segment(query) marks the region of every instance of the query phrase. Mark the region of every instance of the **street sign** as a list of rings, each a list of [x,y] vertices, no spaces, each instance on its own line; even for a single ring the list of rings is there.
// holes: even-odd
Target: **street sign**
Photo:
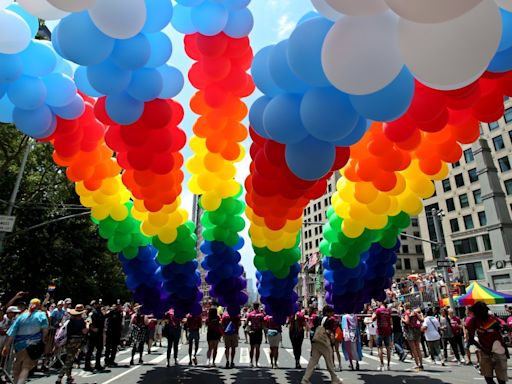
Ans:
[[[437,267],[440,268],[450,268],[454,266],[454,263],[450,260],[438,260],[437,263]]]
[[[0,215],[0,232],[12,232],[13,230],[16,217],[14,216]]]

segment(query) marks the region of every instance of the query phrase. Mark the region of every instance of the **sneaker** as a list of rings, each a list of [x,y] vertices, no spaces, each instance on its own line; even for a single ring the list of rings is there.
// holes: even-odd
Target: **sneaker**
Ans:
[[[235,366],[234,362],[231,362],[230,368],[235,368]]]
[[[359,362],[356,362],[356,371],[359,371],[360,369]]]
[[[198,362],[197,364],[197,358],[198,357],[194,356],[193,361],[195,366],[197,366]]]
[[[406,355],[405,353],[401,355],[399,360],[402,362],[404,362],[406,359]]]
[[[170,363],[168,359],[167,362],[166,367],[170,367]]]
[[[212,364],[212,367],[216,367],[216,363],[214,361]]]
[[[332,380],[332,384],[342,384],[343,382],[343,380],[337,377],[335,378],[337,379]]]
[[[380,365],[378,369],[378,371],[384,371],[384,366],[382,365]]]
[[[252,362],[250,364],[250,368],[253,368],[254,366]]]
[[[390,368],[390,364],[388,364],[387,367],[387,371],[388,371],[392,370]]]
[[[229,361],[227,361],[225,367],[227,369],[231,368],[230,367],[230,365]]]
[[[135,360],[131,359],[129,365],[131,365],[129,366],[134,365],[134,361]]]
[[[138,363],[141,364],[143,364],[143,360],[144,359],[140,358]]]
[[[176,359],[175,357],[174,362],[177,367],[179,364],[179,362],[177,358]]]
[[[275,369],[279,369],[278,363],[276,361],[274,364]]]
[[[259,363],[258,362],[255,364],[256,368],[259,368]]]
[[[190,360],[188,365],[191,366],[192,366],[193,362],[192,364],[192,360]]]

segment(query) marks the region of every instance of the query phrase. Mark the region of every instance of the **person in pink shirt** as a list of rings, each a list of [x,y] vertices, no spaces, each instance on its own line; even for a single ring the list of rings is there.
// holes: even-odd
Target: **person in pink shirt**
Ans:
[[[255,363],[256,367],[259,367],[258,363],[260,355],[260,347],[262,342],[263,336],[264,320],[265,314],[260,308],[260,303],[254,303],[253,306],[254,310],[248,314],[248,321],[250,344],[250,365],[252,369],[253,365],[253,356],[255,359]]]
[[[202,326],[203,322],[201,315],[194,315],[188,314],[186,317],[186,324],[188,331],[189,355],[189,366],[191,366],[193,362],[197,366],[197,354],[199,346],[200,330]],[[194,355],[192,359],[192,355],[193,343],[194,345]]]
[[[298,310],[295,315],[290,317],[288,322],[289,326],[289,334],[292,345],[294,355],[296,364],[296,369],[301,369],[300,360],[303,342],[305,334],[306,324],[306,318],[302,310]]]
[[[377,331],[377,344],[380,362],[380,371],[384,370],[383,348],[386,347],[387,357],[387,369],[390,370],[391,354],[391,347],[392,325],[391,311],[387,308],[385,303],[381,303],[379,308],[375,310],[372,319],[376,321]]]
[[[241,315],[230,316],[226,309],[223,315],[221,321],[221,325],[224,331],[223,339],[225,344],[226,368],[235,368],[234,360],[236,352],[236,348],[238,347],[239,334],[239,330],[241,323]],[[231,362],[229,361],[231,356]]]

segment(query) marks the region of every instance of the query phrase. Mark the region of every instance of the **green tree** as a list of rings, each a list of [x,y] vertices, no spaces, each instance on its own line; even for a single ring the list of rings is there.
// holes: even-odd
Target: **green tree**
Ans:
[[[131,297],[124,284],[124,275],[117,257],[106,250],[106,243],[98,235],[97,228],[91,221],[87,212],[80,204],[72,183],[67,180],[64,170],[53,163],[52,156],[52,146],[47,143],[35,143],[28,159],[15,207],[16,225],[13,233],[7,235],[4,244],[4,251],[0,258],[0,289],[5,295],[3,302],[10,295],[20,290],[28,291],[31,296],[43,297],[49,283],[55,282],[57,286],[54,296],[59,298],[72,297],[75,302],[87,303],[92,299],[102,298],[107,304],[117,299],[126,300]],[[24,150],[29,143],[28,138],[17,131],[13,125],[1,124],[0,131],[2,138],[0,142],[0,212],[4,211],[17,175]],[[26,230],[41,223],[82,212],[83,215],[37,227],[31,230]]]

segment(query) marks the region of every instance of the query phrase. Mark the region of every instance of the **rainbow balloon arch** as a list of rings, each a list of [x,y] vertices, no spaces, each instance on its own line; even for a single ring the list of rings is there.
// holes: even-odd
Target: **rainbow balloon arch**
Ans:
[[[128,286],[146,311],[160,315],[171,306],[179,316],[202,312],[195,229],[180,201],[185,166],[191,175],[188,190],[200,196],[204,261],[211,295],[235,315],[248,300],[240,252],[245,240],[240,236],[247,218],[257,271],[258,289],[267,311],[281,324],[295,311],[298,298],[295,290],[301,268],[299,244],[303,212],[308,203],[324,194],[327,180],[336,172],[341,172],[321,241],[327,301],[340,313],[358,311],[372,298],[381,299],[393,276],[400,233],[423,208],[421,200],[434,195],[434,182],[446,178],[449,164],[461,158],[461,145],[474,142],[479,136],[479,122],[494,122],[503,114],[503,96],[512,96],[512,3],[507,0],[436,2],[389,0],[311,0],[317,11],[304,15],[288,38],[253,55],[249,36],[253,23],[248,0],[175,0],[109,0],[0,0],[0,115],[0,122],[13,123],[22,133],[54,146],[54,162],[64,168],[83,205],[91,209],[91,217],[111,251],[119,254]],[[188,70],[188,80],[197,91],[190,101],[190,110],[198,116],[189,139],[180,127],[185,111],[175,99],[185,84],[181,70],[168,64],[173,48],[167,33],[184,34],[184,49],[194,63]],[[245,157],[244,141],[250,136],[250,173],[242,187],[235,179],[236,165]],[[39,27],[38,19],[55,21],[51,42],[34,39]],[[258,88],[262,95],[249,106],[242,101]],[[181,151],[188,142],[194,155],[185,161]]]

